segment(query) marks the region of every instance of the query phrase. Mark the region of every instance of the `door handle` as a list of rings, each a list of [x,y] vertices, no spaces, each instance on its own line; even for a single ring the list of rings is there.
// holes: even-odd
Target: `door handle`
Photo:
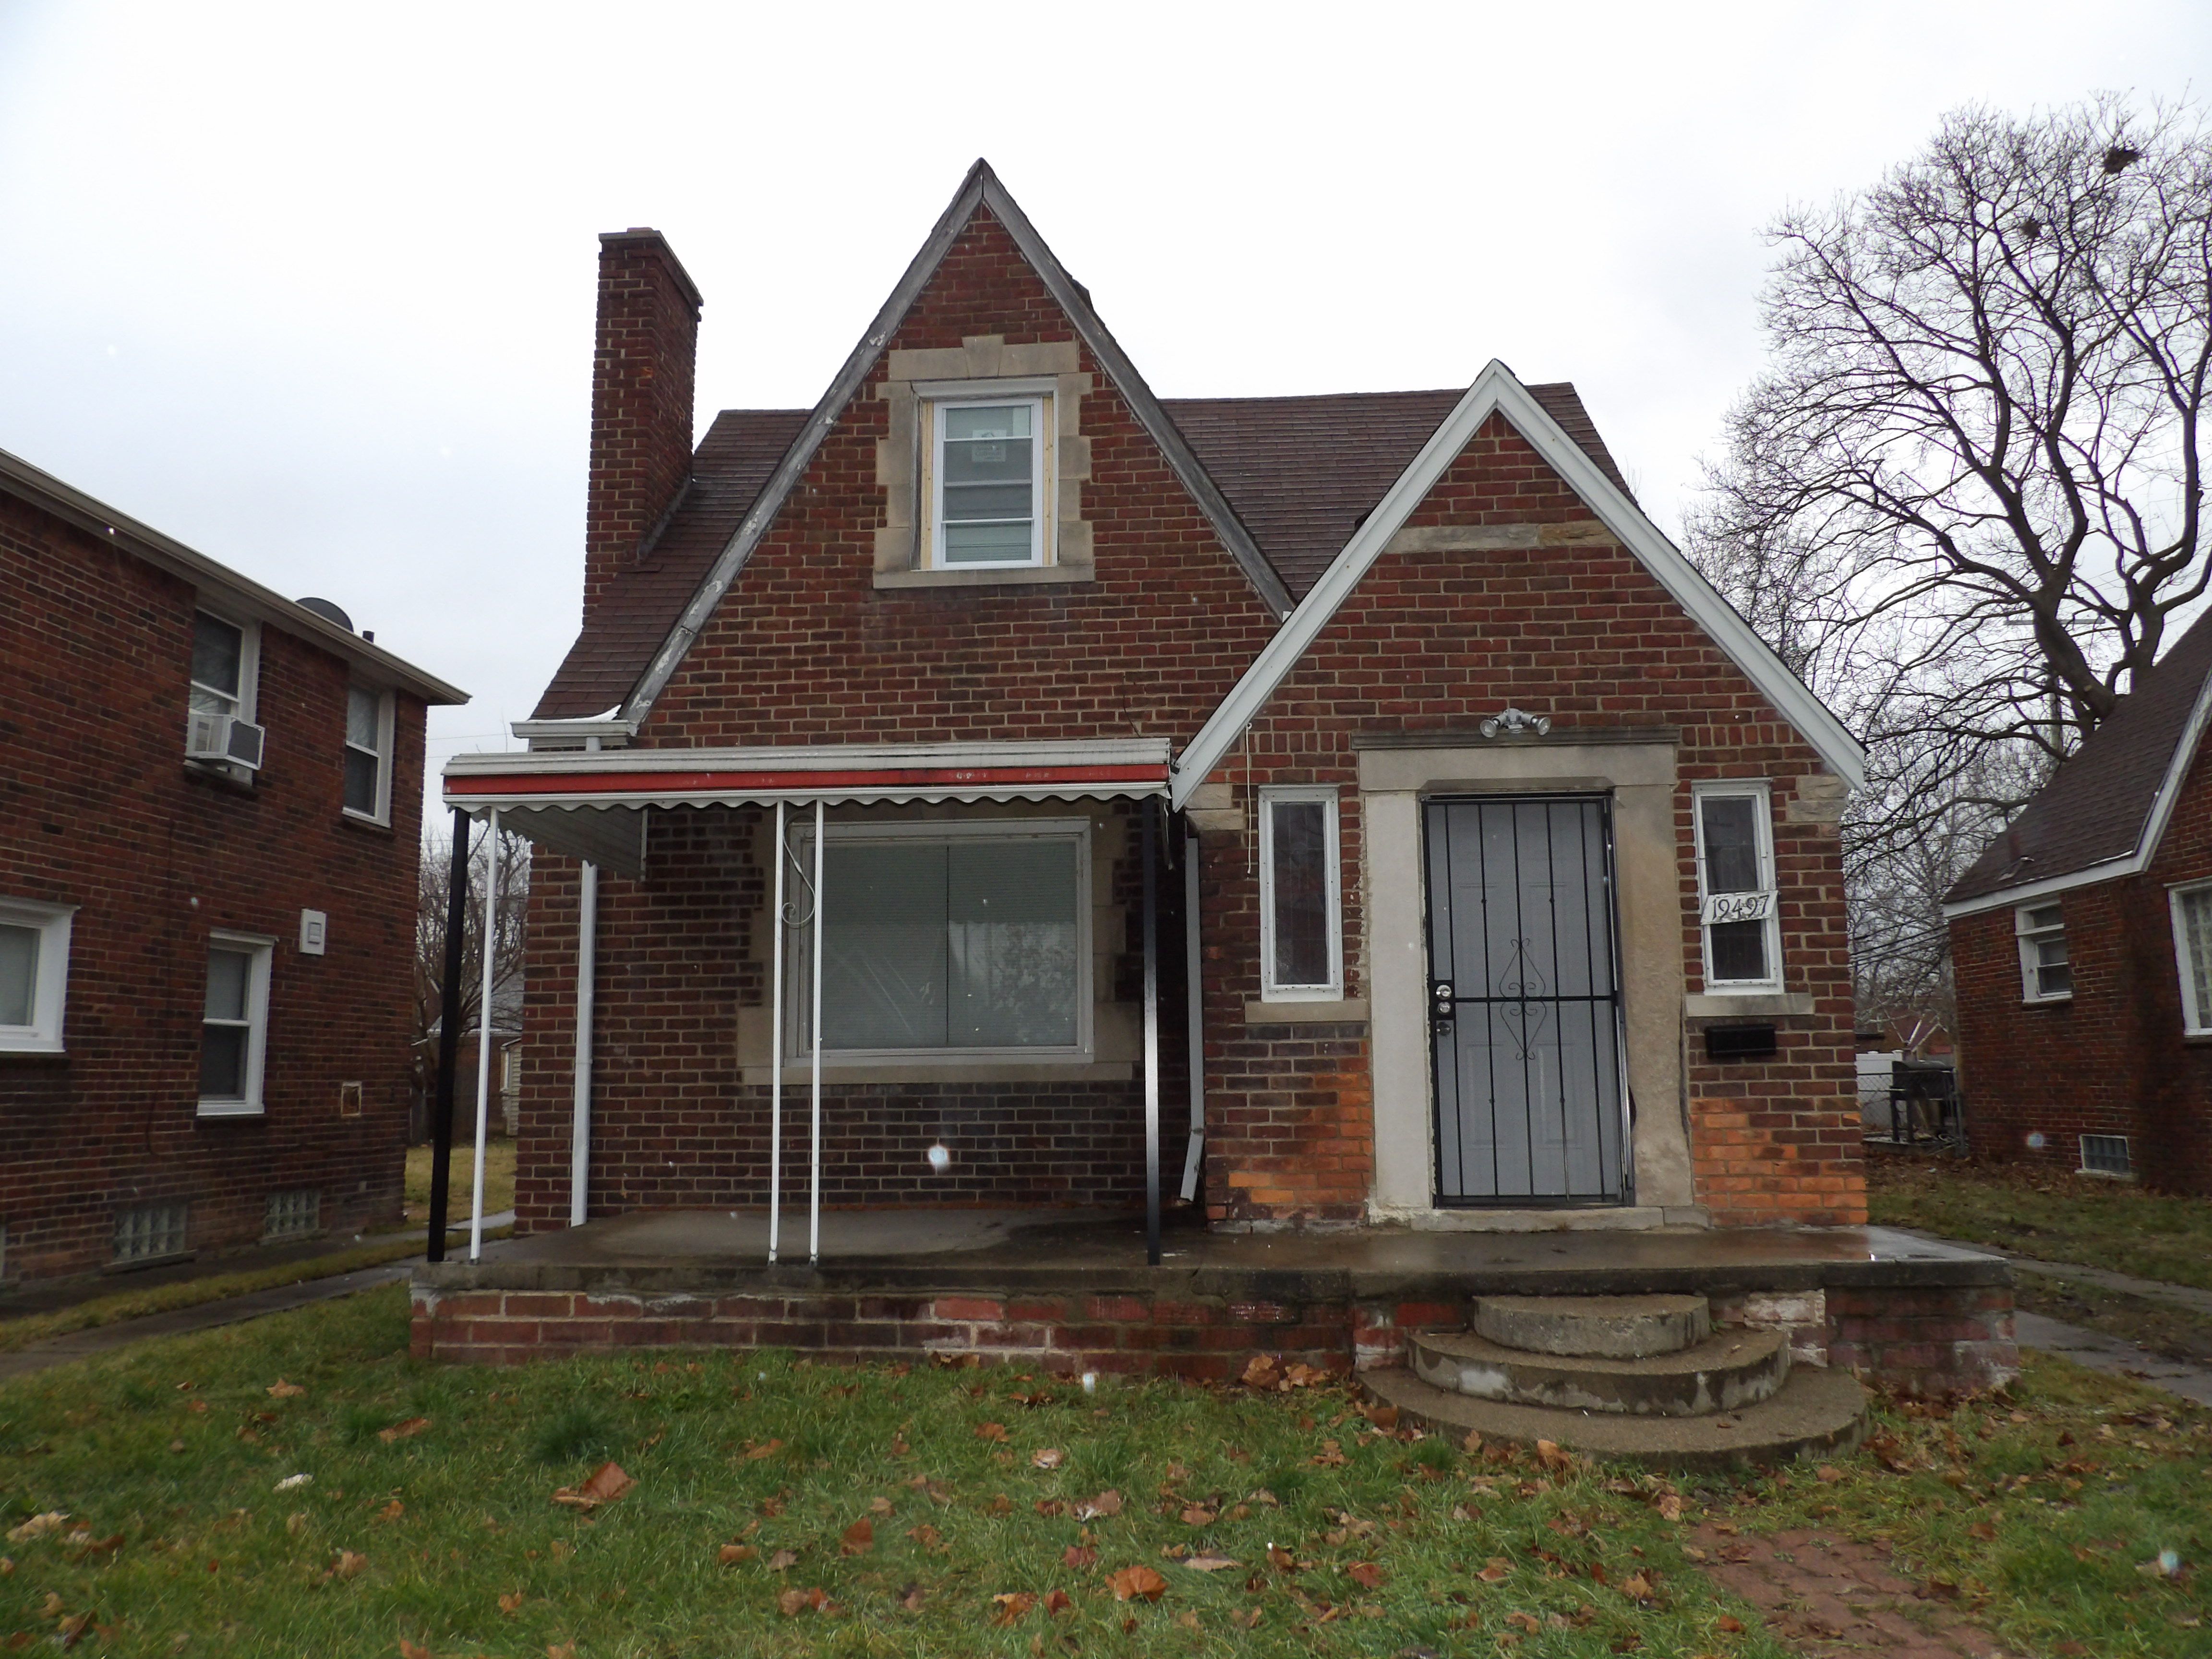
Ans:
[[[1451,1023],[1455,1018],[1454,987],[1450,981],[1435,981],[1432,987],[1432,1020],[1439,1024]]]

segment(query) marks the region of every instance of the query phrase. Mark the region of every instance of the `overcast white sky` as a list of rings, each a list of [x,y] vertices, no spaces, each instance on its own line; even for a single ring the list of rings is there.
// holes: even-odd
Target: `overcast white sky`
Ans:
[[[578,616],[596,233],[646,224],[665,231],[704,292],[698,425],[720,407],[811,405],[978,154],[988,158],[1160,394],[1193,396],[1462,386],[1494,355],[1530,380],[1572,379],[1644,502],[1670,531],[1730,399],[1757,367],[1760,228],[1781,206],[1864,184],[1918,147],[1943,111],[1976,100],[2022,111],[2108,88],[2172,97],[2212,70],[2212,5],[2140,0],[1883,4],[1149,5],[331,5],[0,1],[0,446],[284,592],[331,597],[385,644],[476,695],[466,708],[433,712],[431,759],[502,743],[566,650]]]

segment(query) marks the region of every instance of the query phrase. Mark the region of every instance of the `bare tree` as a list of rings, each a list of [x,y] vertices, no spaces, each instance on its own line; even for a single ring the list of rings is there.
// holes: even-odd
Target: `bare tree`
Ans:
[[[1844,825],[1861,1012],[1872,1018],[1949,1004],[1940,896],[2060,757],[2102,720],[2208,591],[2202,537],[2204,395],[2212,360],[2212,143],[2196,110],[2132,107],[2106,96],[2029,119],[1973,108],[1949,116],[1923,152],[1871,190],[1783,216],[1771,233],[1781,252],[1763,300],[1771,361],[1730,414],[1726,452],[1687,527],[1693,556],[1793,667],[1844,714],[1870,745],[1869,778]]]
[[[421,858],[415,957],[415,1045],[421,1084],[426,1090],[435,1070],[435,1036],[442,1010],[449,878],[453,849],[449,839],[428,840]],[[493,957],[495,1018],[512,996],[518,1010],[526,934],[531,866],[529,842],[504,830],[500,837],[497,927]],[[463,967],[459,988],[461,1024],[465,1030],[477,1026],[481,1012],[483,954],[483,896],[489,861],[489,839],[477,830],[470,848],[470,898],[463,935]]]

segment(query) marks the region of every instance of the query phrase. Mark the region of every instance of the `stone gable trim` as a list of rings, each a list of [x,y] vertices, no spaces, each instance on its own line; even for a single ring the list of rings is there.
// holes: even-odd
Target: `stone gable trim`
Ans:
[[[842,415],[881,359],[891,337],[978,209],[987,210],[1005,228],[1214,529],[1260,597],[1279,620],[1291,615],[1290,592],[1131,362],[1097,315],[1081,286],[1067,273],[986,163],[980,159],[817,404],[625,701],[621,714],[634,727],[643,721]]]

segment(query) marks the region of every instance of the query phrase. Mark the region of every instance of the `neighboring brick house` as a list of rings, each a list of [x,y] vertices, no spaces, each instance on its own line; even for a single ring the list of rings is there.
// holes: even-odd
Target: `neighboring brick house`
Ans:
[[[399,1219],[409,1099],[411,984],[426,702],[458,703],[464,695],[352,632],[323,601],[293,603],[27,465],[0,453],[1,704],[8,761],[0,775],[0,1260],[7,1282],[155,1261]]]
[[[1978,1156],[2108,1175],[2133,1175],[2168,1191],[2212,1192],[2212,769],[2203,738],[2212,708],[2212,617],[2199,619],[2148,672],[1949,891],[1946,902],[1959,1013],[1960,1062],[1972,1149]]]
[[[518,1209],[524,1231],[646,1207],[758,1206],[769,1198],[780,1066],[783,1201],[807,1196],[816,933],[820,933],[823,1204],[1133,1205],[1146,1192],[1150,1142],[1217,1226],[1853,1224],[1864,1218],[1838,818],[1863,761],[1856,743],[1639,511],[1571,386],[1526,386],[1494,362],[1464,392],[1158,400],[995,178],[980,163],[815,410],[723,411],[693,452],[690,393],[700,295],[655,231],[602,238],[583,629],[512,754],[460,757],[446,771],[447,800],[535,839]],[[820,928],[811,919],[816,812],[825,823]],[[580,961],[594,1011],[578,1030]]]

